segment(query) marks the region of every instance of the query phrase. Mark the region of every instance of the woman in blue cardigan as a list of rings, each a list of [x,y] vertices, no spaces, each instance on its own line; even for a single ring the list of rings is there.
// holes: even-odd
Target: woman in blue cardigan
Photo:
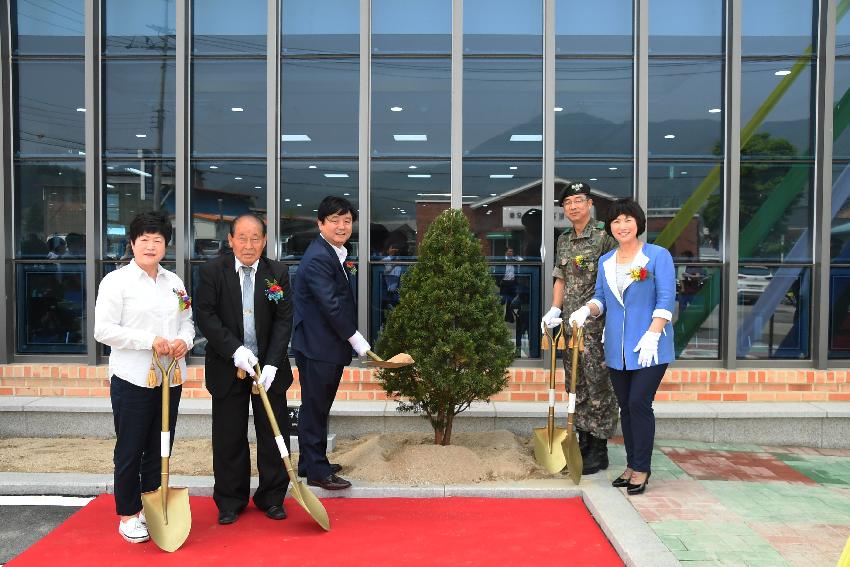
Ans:
[[[650,465],[655,431],[655,421],[652,402],[668,365],[674,360],[673,331],[671,322],[675,301],[676,278],[672,257],[665,248],[641,242],[638,238],[646,229],[646,217],[640,206],[633,199],[619,199],[612,204],[605,227],[607,232],[618,241],[619,246],[600,258],[594,298],[570,315],[569,322],[582,326],[589,316],[597,317],[606,312],[603,338],[606,364],[620,408],[620,416],[627,459],[627,469],[611,484],[616,487],[626,487],[629,494],[640,494],[645,490],[651,471]]]

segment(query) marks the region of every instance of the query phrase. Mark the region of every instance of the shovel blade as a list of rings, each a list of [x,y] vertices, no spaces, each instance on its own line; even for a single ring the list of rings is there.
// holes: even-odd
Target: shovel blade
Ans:
[[[535,459],[537,463],[550,473],[554,474],[562,470],[567,463],[566,457],[561,445],[566,436],[566,430],[559,428],[554,428],[553,435],[550,440],[547,426],[543,428],[535,428],[533,431],[533,442]]]
[[[307,488],[299,481],[295,481],[292,485],[291,493],[293,497],[304,510],[326,531],[330,531],[330,524],[329,517],[326,510],[314,493]]]
[[[562,443],[562,447],[566,460],[569,476],[573,480],[574,484],[578,485],[581,479],[583,467],[583,461],[578,441],[574,430],[570,430],[566,436]]]
[[[162,502],[163,486],[153,491],[144,493],[141,496],[148,529],[151,538],[160,549],[169,552],[173,552],[180,548],[187,538],[191,529],[191,514],[188,488],[178,487],[167,487],[167,509],[163,509]]]

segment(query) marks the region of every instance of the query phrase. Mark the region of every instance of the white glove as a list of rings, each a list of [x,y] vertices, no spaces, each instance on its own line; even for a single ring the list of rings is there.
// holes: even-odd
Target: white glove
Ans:
[[[359,356],[364,356],[371,348],[368,342],[358,330],[354,335],[348,339],[348,341]]]
[[[638,342],[633,352],[639,352],[638,357],[638,364],[642,367],[647,367],[658,364],[658,344],[662,333],[647,331]]]
[[[240,346],[233,354],[234,365],[238,368],[243,370],[248,373],[251,377],[255,376],[254,366],[258,361],[257,357],[247,348],[244,346]]]
[[[277,367],[270,365],[266,365],[262,370],[261,376],[259,382],[263,385],[264,389],[268,392],[275,378],[277,370]]]
[[[549,311],[544,315],[541,321],[541,330],[545,333],[547,328],[555,328],[561,324],[561,309],[556,307],[551,307]]]
[[[583,327],[587,319],[590,315],[590,309],[586,304],[570,314],[568,321],[568,326],[572,327],[574,322],[578,327]]]

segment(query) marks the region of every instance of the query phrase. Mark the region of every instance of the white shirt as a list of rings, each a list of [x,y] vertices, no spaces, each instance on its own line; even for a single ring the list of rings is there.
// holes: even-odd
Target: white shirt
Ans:
[[[174,290],[185,291],[184,283],[175,273],[158,266],[156,281],[148,276],[134,261],[106,275],[100,283],[95,308],[94,336],[96,340],[111,347],[109,362],[109,375],[118,377],[138,386],[148,387],[147,376],[152,363],[152,344],[157,335],[169,341],[180,338],[191,350],[195,333],[191,308],[180,311],[178,297]],[[178,362],[184,378],[187,378],[185,358]],[[158,386],[162,378],[159,369],[154,365]],[[161,357],[163,367],[169,362],[168,357]]]
[[[238,260],[234,255],[235,261],[235,268],[238,278],[240,286],[241,291],[243,287],[243,279],[242,266],[246,266]],[[246,267],[251,267],[250,278],[253,287],[255,283],[257,269],[259,261],[259,258],[251,265]]]
[[[339,260],[340,264],[344,266],[344,263],[348,253],[346,248],[344,246],[338,247],[334,245],[325,239],[323,235],[322,236],[320,232],[320,236],[333,248],[337,255]]]

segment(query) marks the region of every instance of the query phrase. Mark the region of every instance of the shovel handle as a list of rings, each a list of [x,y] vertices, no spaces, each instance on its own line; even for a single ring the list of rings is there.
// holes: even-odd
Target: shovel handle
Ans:
[[[378,355],[372,351],[371,350],[367,350],[366,355],[374,361],[377,362],[384,362],[384,360]]]

